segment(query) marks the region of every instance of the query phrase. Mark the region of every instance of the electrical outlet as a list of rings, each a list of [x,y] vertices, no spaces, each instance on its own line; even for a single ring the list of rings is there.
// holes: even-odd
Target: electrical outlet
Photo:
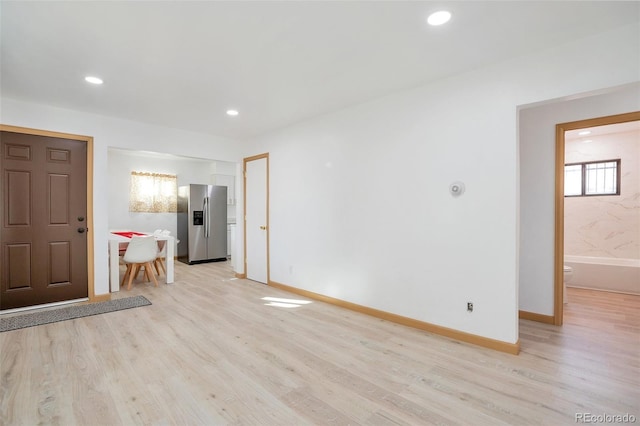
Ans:
[[[467,302],[467,311],[469,312],[473,312],[473,303],[471,302]]]

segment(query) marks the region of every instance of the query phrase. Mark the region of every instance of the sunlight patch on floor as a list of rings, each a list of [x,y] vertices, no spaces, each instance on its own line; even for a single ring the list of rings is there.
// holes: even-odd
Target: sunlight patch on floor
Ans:
[[[286,298],[268,297],[264,297],[261,299],[266,301],[265,306],[272,306],[286,308],[294,308],[309,304],[313,302],[306,300],[292,299]]]

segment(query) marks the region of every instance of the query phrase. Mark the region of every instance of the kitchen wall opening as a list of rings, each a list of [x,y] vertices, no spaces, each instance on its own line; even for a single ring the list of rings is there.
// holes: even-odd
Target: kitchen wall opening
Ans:
[[[233,236],[236,219],[236,187],[237,163],[217,160],[187,157],[155,152],[129,150],[113,148],[108,148],[108,173],[110,177],[108,191],[109,221],[108,225],[110,230],[132,230],[146,232],[152,232],[157,229],[168,230],[172,235],[177,236],[177,220],[175,211],[151,212],[139,212],[130,210],[130,184],[132,172],[176,176],[176,186],[196,184],[223,186],[227,187],[226,209],[227,213],[227,257],[231,257],[233,246]]]

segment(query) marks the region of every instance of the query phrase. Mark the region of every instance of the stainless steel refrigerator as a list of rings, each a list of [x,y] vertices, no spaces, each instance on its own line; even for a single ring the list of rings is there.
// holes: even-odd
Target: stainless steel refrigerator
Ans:
[[[177,226],[179,243],[178,248],[178,260],[188,264],[226,260],[227,250],[227,187],[197,184],[178,187],[178,203]]]

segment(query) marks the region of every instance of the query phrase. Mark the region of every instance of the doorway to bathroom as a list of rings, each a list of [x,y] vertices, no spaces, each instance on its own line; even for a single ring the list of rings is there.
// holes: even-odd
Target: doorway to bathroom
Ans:
[[[640,233],[640,228],[637,201],[640,196],[639,155],[640,133],[640,112],[630,113],[558,124],[556,130],[555,246],[554,277],[554,321],[557,326],[562,324],[565,311],[564,302],[571,300],[572,289],[566,298],[564,282],[566,277],[573,286],[619,293],[638,293],[637,280],[639,258],[637,237]]]

